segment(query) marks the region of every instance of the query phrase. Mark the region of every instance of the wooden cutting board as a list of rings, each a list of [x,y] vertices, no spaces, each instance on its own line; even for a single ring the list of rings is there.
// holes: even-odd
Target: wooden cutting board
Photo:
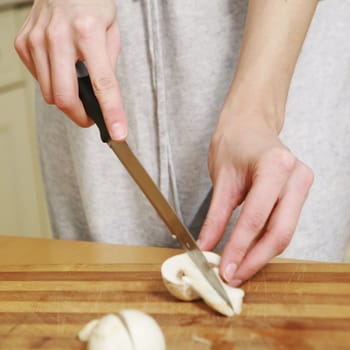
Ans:
[[[127,264],[51,265],[9,265],[0,267],[0,349],[85,349],[86,345],[77,340],[77,334],[84,324],[107,313],[116,313],[123,308],[135,308],[150,314],[157,320],[165,335],[168,350],[215,349],[219,350],[234,349],[350,349],[350,264],[275,263],[267,266],[251,280],[242,286],[246,293],[242,315],[231,318],[222,317],[210,309],[202,302],[183,302],[175,300],[164,288],[160,275],[160,263],[135,264]]]

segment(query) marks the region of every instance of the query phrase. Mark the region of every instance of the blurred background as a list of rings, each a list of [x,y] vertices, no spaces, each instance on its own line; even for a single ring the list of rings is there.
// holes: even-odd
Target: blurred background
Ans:
[[[19,29],[22,25],[31,6],[31,1],[20,1],[0,0],[0,162],[1,166],[0,177],[0,234],[5,235],[28,236],[51,237],[51,233],[40,172],[36,145],[34,104],[34,83],[32,77],[25,69],[18,58],[13,46],[14,39]]]
[[[23,0],[0,0],[0,235],[43,237],[48,238],[52,237],[39,165],[35,131],[34,84],[32,77],[26,70],[18,58],[13,46],[15,36],[24,21],[33,1]],[[349,246],[346,260],[350,262],[350,244]]]

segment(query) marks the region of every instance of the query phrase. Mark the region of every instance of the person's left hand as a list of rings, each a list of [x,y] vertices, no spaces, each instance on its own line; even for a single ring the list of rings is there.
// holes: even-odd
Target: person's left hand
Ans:
[[[209,152],[209,169],[213,184],[213,197],[207,216],[199,237],[198,244],[202,250],[212,250],[220,240],[232,215],[233,210],[243,202],[239,215],[223,251],[220,267],[220,276],[233,286],[237,286],[252,276],[272,258],[281,253],[289,243],[295,230],[301,210],[313,180],[313,174],[311,170],[294,156],[279,140],[276,129],[270,125],[262,115],[237,115],[233,116],[228,114],[219,118],[219,123],[213,136]]]

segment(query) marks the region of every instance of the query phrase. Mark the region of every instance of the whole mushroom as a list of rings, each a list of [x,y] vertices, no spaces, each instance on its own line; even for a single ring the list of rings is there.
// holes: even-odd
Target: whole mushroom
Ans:
[[[83,327],[78,336],[81,341],[88,342],[87,350],[114,350],[118,349],[123,350],[165,350],[166,346],[164,336],[157,322],[150,316],[145,313],[138,310],[127,309],[120,311],[117,315],[111,314],[105,315],[100,319],[91,321]]]
[[[241,313],[244,294],[243,290],[239,288],[234,288],[223,282],[219,275],[218,270],[220,259],[218,254],[211,252],[203,252],[206,258],[221,282],[233,306],[233,309],[224,301],[208,282],[192,261],[187,253],[176,255],[166,260],[162,265],[161,272],[164,284],[170,293],[178,299],[188,301],[195,300],[201,298],[205,301],[205,303],[223,315],[230,316]]]

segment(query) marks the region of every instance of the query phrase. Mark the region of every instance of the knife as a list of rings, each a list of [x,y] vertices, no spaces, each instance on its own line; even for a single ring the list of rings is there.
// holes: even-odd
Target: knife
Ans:
[[[109,145],[149,201],[180,244],[183,249],[187,252],[191,259],[209,283],[233,310],[233,306],[217,276],[211,268],[204,255],[197,245],[189,231],[179,218],[150,176],[133,153],[126,142],[116,142],[112,140],[106,127],[101,109],[94,93],[89,75],[84,63],[81,61],[76,62],[76,69],[78,77],[79,92],[79,96],[88,115],[95,122],[99,129],[101,140]]]

